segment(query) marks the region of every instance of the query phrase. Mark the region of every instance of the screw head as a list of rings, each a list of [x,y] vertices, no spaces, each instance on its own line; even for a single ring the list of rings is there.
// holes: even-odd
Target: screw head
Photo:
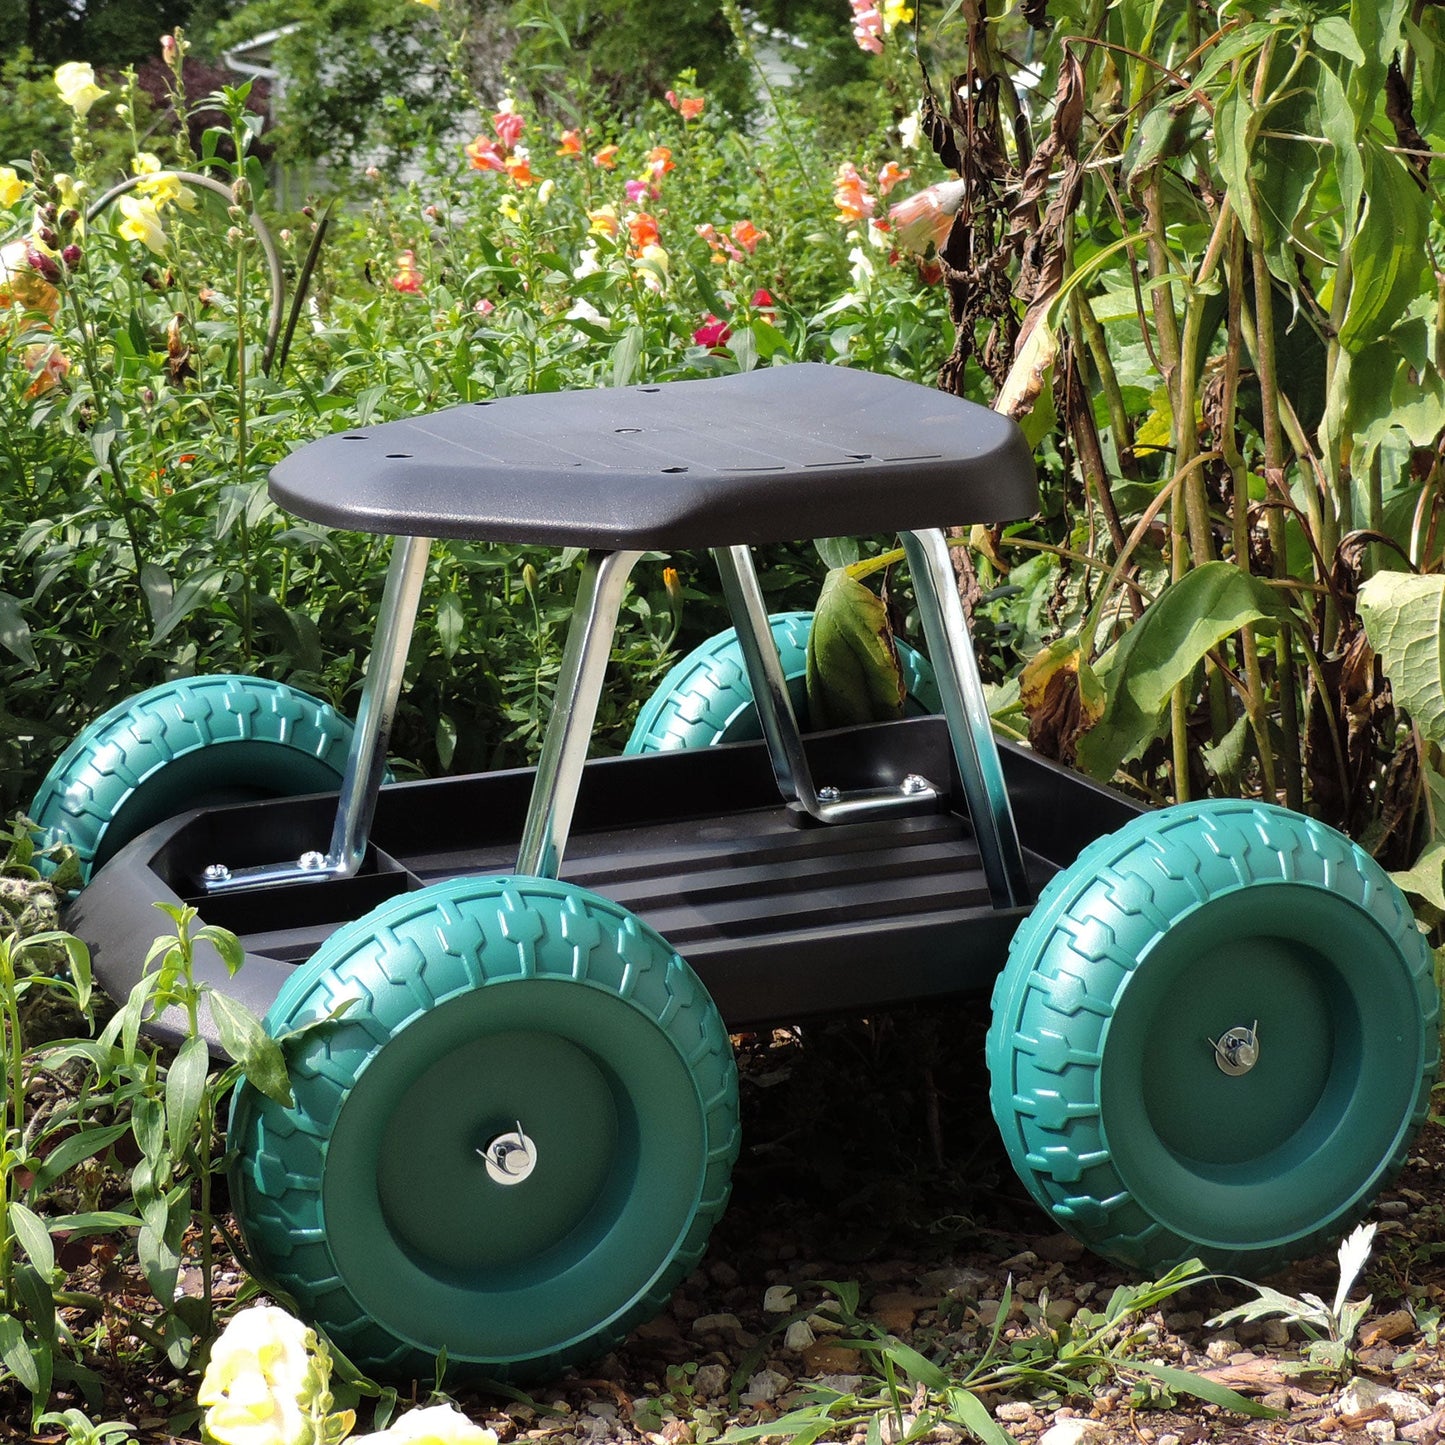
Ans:
[[[926,778],[918,774],[907,774],[901,782],[901,791],[906,795],[916,795],[931,790],[931,785]]]
[[[536,1147],[518,1122],[514,1130],[497,1135],[476,1151],[485,1163],[487,1174],[492,1181],[503,1186],[512,1186],[523,1182],[535,1169],[537,1161]]]
[[[327,864],[326,856],[319,851],[309,850],[301,855],[298,861],[298,867],[308,871],[318,871],[325,868]]]
[[[213,863],[205,866],[203,873],[204,881],[214,883],[228,881],[232,876],[230,868],[226,865],[221,863]]]
[[[836,802],[842,798],[842,792],[838,787],[829,785],[817,788],[817,797],[824,802]]]

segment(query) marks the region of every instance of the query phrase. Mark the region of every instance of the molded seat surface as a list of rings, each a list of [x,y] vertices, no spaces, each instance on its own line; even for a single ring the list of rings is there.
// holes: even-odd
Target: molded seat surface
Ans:
[[[1036,507],[1035,473],[1027,443],[1014,422],[980,406],[913,382],[811,362],[700,380],[492,399],[326,437],[300,448],[271,472],[271,496],[293,514],[339,528],[387,534],[537,543],[610,550],[701,548],[1000,521],[1027,515]]]

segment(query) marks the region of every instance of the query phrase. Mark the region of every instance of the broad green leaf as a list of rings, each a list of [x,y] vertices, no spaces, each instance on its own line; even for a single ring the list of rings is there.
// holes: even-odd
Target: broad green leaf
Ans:
[[[1214,137],[1217,163],[1230,200],[1248,231],[1252,223],[1254,213],[1249,182],[1249,135],[1250,105],[1237,78],[1229,83],[1216,104],[1214,123]]]
[[[209,1072],[209,1056],[205,1041],[198,1037],[189,1037],[183,1042],[167,1073],[164,1088],[166,1123],[173,1156],[178,1157],[192,1140]]]
[[[82,1161],[100,1153],[129,1131],[129,1123],[123,1122],[102,1127],[88,1127],[64,1140],[46,1154],[40,1166],[35,1172],[31,1188],[31,1196],[37,1196],[49,1187],[66,1172]]]
[[[1286,608],[1263,582],[1222,560],[1197,567],[1167,588],[1130,629],[1094,666],[1108,698],[1097,726],[1080,738],[1077,754],[1079,765],[1096,778],[1108,780],[1123,761],[1141,752],[1160,732],[1172,690],[1191,676],[1203,657],[1225,638],[1253,623],[1281,620]]]
[[[30,668],[38,665],[33,646],[30,628],[22,613],[20,601],[8,593],[0,592],[0,645]]]
[[[1363,65],[1367,58],[1349,22],[1343,16],[1324,16],[1314,24],[1311,34],[1316,44],[1343,57],[1356,65]]]
[[[623,387],[631,384],[635,376],[644,345],[645,335],[643,328],[635,324],[628,327],[614,346],[611,357],[609,384],[614,387]]]
[[[269,1035],[256,1015],[238,1001],[213,990],[208,998],[222,1048],[242,1069],[249,1083],[268,1098],[287,1108],[294,1105],[283,1053],[278,1042]]]
[[[32,1395],[38,1395],[40,1379],[34,1356],[26,1342],[24,1329],[20,1320],[12,1314],[0,1314],[0,1361],[21,1383]]]
[[[922,1384],[933,1390],[943,1390],[949,1383],[946,1373],[936,1364],[911,1347],[895,1339],[891,1339],[884,1347],[883,1354],[915,1383]]]
[[[30,1209],[17,1202],[10,1205],[10,1220],[15,1235],[38,1271],[47,1276],[53,1271],[55,1264],[53,1244],[46,1224]]]
[[[154,629],[151,640],[152,645],[158,644],[195,611],[211,601],[219,591],[225,576],[225,569],[219,565],[200,569],[186,578],[175,591],[175,595],[164,609],[154,614]]]
[[[859,561],[860,553],[857,539],[849,537],[814,539],[814,546],[820,557],[828,568],[834,569],[847,567]]]
[[[806,680],[810,720],[813,728],[828,728],[901,718],[906,690],[889,629],[884,603],[870,588],[835,567],[825,578],[808,638]]]
[[[436,626],[444,657],[448,660],[453,659],[459,649],[464,625],[464,614],[460,601],[455,593],[449,591],[443,593],[437,604]]]
[[[975,1394],[963,1387],[954,1387],[947,1391],[949,1418],[961,1424],[987,1445],[1014,1445],[1013,1439],[996,1421],[986,1406]]]
[[[195,932],[194,941],[198,943],[203,942],[210,944],[221,959],[229,976],[234,977],[243,965],[245,960],[244,948],[239,939],[232,931],[212,925],[206,925]]]
[[[1346,242],[1352,236],[1364,182],[1364,172],[1357,139],[1357,122],[1338,76],[1329,66],[1318,65],[1318,111],[1322,133],[1331,145],[1341,203],[1341,230]]]
[[[1424,244],[1429,220],[1428,202],[1401,159],[1367,143],[1364,152],[1367,205],[1350,250],[1352,269],[1350,294],[1339,336],[1341,346],[1356,353],[1385,335],[1419,293],[1428,259]]]
[[[152,1163],[161,1158],[164,1150],[165,1118],[161,1102],[151,1096],[144,1096],[135,1100],[132,1108],[131,1129],[143,1156]]]
[[[1130,1367],[1155,1378],[1177,1394],[1187,1394],[1235,1413],[1258,1419],[1275,1419],[1284,1417],[1288,1412],[1267,1406],[1258,1401],[1252,1400],[1217,1382],[1205,1379],[1188,1371],[1145,1361],[1130,1360]]]
[[[1371,647],[1377,652],[1397,705],[1404,709],[1427,740],[1445,746],[1445,652],[1440,631],[1445,620],[1445,576],[1381,572],[1366,581],[1358,593],[1358,609]]]

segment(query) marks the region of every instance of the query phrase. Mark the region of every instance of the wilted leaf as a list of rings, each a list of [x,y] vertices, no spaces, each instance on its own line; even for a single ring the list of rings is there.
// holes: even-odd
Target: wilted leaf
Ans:
[[[1020,677],[1020,699],[1027,717],[1029,744],[1042,755],[1071,763],[1076,757],[1080,740],[1101,719],[1107,702],[1098,676],[1083,657],[1079,636],[1056,639],[1029,661]]]
[[[1371,646],[1379,657],[1397,705],[1407,711],[1424,737],[1438,745],[1445,745],[1445,653],[1442,649],[1441,627],[1445,617],[1445,576],[1418,576],[1395,572],[1382,572],[1365,581],[1358,594],[1358,610]]]
[[[833,728],[902,717],[906,691],[882,600],[872,590],[840,568],[827,573],[808,638],[806,682],[810,721],[814,728]]]

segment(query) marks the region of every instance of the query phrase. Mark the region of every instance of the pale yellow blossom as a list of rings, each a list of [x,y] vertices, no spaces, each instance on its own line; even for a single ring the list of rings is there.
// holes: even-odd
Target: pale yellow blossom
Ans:
[[[126,239],[139,241],[155,254],[164,253],[167,237],[159,217],[155,202],[149,198],[132,195],[122,195],[116,203],[124,218],[118,228],[119,234]]]
[[[907,23],[912,20],[914,13],[912,6],[905,0],[881,0],[879,8],[885,32],[890,32],[898,25]]]
[[[326,1363],[318,1356],[316,1335],[282,1309],[272,1306],[254,1306],[235,1315],[215,1344],[196,1400],[206,1411],[203,1424],[206,1435],[219,1445],[310,1445],[316,1438],[316,1412],[326,1405]]]
[[[409,1411],[386,1430],[365,1437],[364,1445],[497,1445],[497,1437],[494,1431],[477,1426],[452,1405],[444,1404]]]
[[[110,93],[97,85],[93,68],[90,64],[82,62],[68,62],[58,67],[54,74],[54,81],[63,102],[75,112],[78,117],[84,117],[96,101]]]
[[[9,208],[14,206],[26,195],[28,187],[13,168],[5,166],[0,168],[0,208]]]

